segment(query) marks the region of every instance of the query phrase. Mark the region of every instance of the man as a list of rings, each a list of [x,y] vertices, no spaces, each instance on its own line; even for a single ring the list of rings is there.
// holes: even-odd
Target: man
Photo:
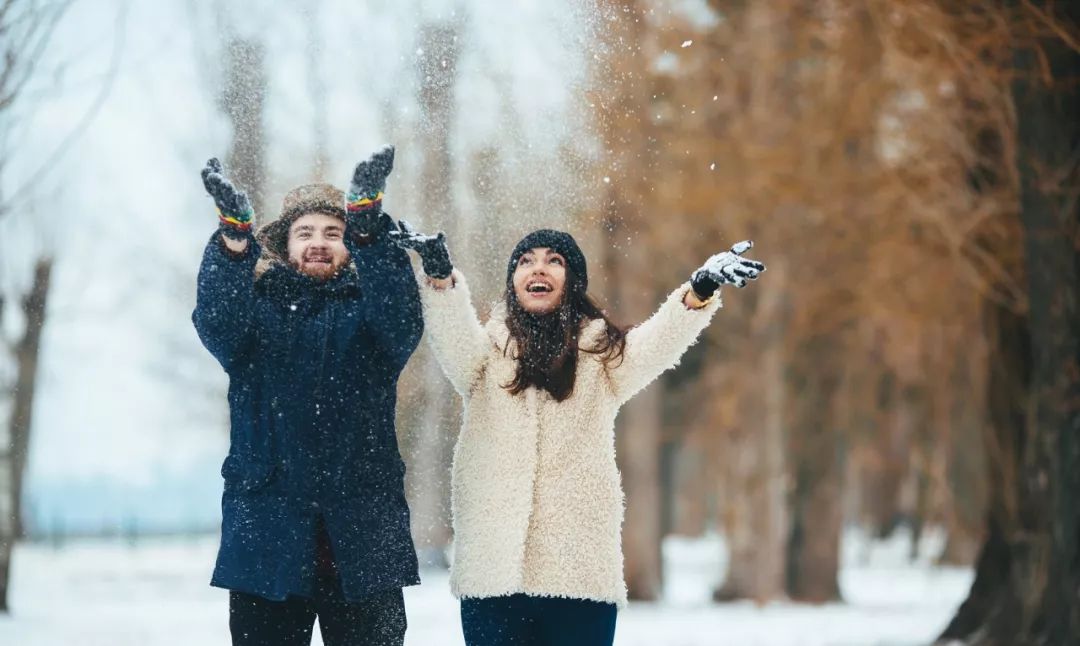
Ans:
[[[230,628],[234,645],[309,645],[316,615],[325,644],[403,644],[406,621],[401,587],[419,583],[394,423],[397,379],[423,332],[415,278],[405,252],[388,241],[391,219],[381,209],[382,192],[393,162],[393,148],[388,147],[357,165],[348,195],[326,183],[301,186],[286,194],[279,219],[251,234],[252,209],[246,195],[225,179],[220,162],[211,158],[203,172],[204,185],[218,206],[220,226],[206,247],[199,274],[194,324],[203,343],[229,375],[231,446],[223,465],[222,537],[211,585],[230,589]]]

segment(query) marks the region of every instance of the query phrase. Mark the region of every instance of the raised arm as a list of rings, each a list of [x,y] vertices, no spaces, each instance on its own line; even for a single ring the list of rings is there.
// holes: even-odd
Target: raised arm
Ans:
[[[720,285],[729,283],[741,287],[765,270],[764,264],[742,258],[739,254],[753,247],[751,242],[736,244],[731,251],[715,255],[694,273],[690,282],[683,284],[668,296],[654,315],[646,321],[628,332],[622,363],[617,362],[609,371],[612,388],[621,405],[667,370],[676,366],[685,352],[697,339],[721,306],[718,290]]]
[[[452,267],[444,234],[433,236],[417,233],[404,220],[389,234],[401,247],[415,250],[422,260],[423,275],[417,274],[425,321],[431,346],[441,367],[455,389],[463,396],[468,396],[482,372],[490,349],[490,343],[478,319],[464,276]]]
[[[404,251],[383,238],[379,238],[371,245],[350,249],[358,270],[367,327],[375,337],[378,349],[387,360],[387,367],[395,375],[402,370],[419,343],[424,327],[417,285],[409,258]]]
[[[456,391],[464,397],[470,393],[482,373],[491,350],[491,342],[480,323],[464,276],[454,269],[451,276],[441,280],[417,275],[423,309],[431,346],[438,362]]]
[[[691,291],[689,283],[685,283],[669,295],[650,318],[627,333],[625,350],[621,362],[617,361],[608,370],[613,391],[621,405],[667,370],[677,366],[686,350],[695,342],[701,331],[705,329],[721,305],[719,297],[702,303],[700,307],[692,309],[685,301]]]
[[[237,253],[226,248],[223,235],[220,231],[212,236],[205,248],[197,280],[197,302],[192,317],[193,322],[201,341],[227,372],[231,372],[233,366],[251,346],[253,323],[254,291],[254,269],[259,253],[258,244],[253,240],[248,241],[243,251]]]
[[[205,189],[214,200],[218,210],[219,228],[206,245],[199,272],[197,287],[197,304],[192,316],[194,325],[204,345],[228,373],[237,360],[249,347],[252,335],[252,313],[254,298],[254,267],[259,255],[259,248],[251,233],[253,210],[245,193],[237,188],[224,177],[221,163],[216,159],[209,159],[201,174]]]
[[[386,359],[386,367],[395,375],[401,371],[419,343],[423,330],[423,322],[417,287],[407,254],[389,238],[389,231],[394,228],[392,218],[382,210],[382,200],[388,177],[393,169],[395,150],[393,146],[384,146],[366,159],[356,164],[346,197],[346,228],[345,243],[358,270],[367,327],[375,337],[378,350]]]

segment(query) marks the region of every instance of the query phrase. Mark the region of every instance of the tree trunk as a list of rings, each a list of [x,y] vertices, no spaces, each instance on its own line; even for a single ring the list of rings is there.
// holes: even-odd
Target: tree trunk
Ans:
[[[891,536],[901,518],[900,499],[902,484],[907,473],[910,444],[909,439],[909,421],[904,401],[901,395],[902,387],[901,381],[895,370],[887,369],[881,372],[878,378],[876,403],[881,424],[873,435],[870,449],[874,459],[873,467],[863,472],[864,488],[862,516],[868,521],[875,537],[882,540]]]
[[[788,595],[795,602],[822,603],[840,600],[838,579],[842,522],[841,488],[844,469],[844,443],[836,426],[835,401],[841,378],[839,333],[803,340],[791,367],[794,418],[790,428],[792,437],[789,451],[794,477],[794,489],[791,495],[791,528],[787,545],[786,584]]]
[[[418,93],[421,121],[418,127],[425,141],[420,179],[420,212],[429,218],[427,226],[445,231],[452,246],[461,229],[451,190],[454,174],[450,144],[455,104],[454,94],[460,25],[456,23],[435,23],[422,26],[420,37],[422,53],[417,63]],[[424,407],[414,440],[411,486],[414,537],[420,562],[429,566],[446,567],[445,550],[451,539],[450,502],[450,475],[447,465],[451,462],[452,447],[461,421],[460,402],[431,353],[424,353],[425,362],[421,369],[426,375],[424,381]]]
[[[1080,643],[1080,302],[1080,204],[1077,200],[1077,187],[1080,182],[1080,125],[1080,52],[1055,39],[1040,52],[1022,51],[1015,62],[1022,75],[1013,88],[1017,109],[1022,190],[1021,213],[1027,271],[1032,362],[1029,424],[1028,501],[1047,518],[1037,520],[1031,529],[1043,530],[1038,546],[1023,555],[1031,561],[1021,565],[1024,617],[1032,620],[1025,638],[1057,644]],[[1080,7],[1076,2],[1063,4],[1074,34],[1080,21]],[[1037,78],[1047,63],[1057,85],[1045,88]],[[1054,2],[1042,1],[1042,11],[1054,12]]]
[[[654,383],[631,400],[620,413],[617,431],[618,455],[627,502],[623,534],[623,547],[625,558],[625,575],[630,599],[654,601],[662,595],[662,554],[661,549],[662,501],[660,481],[660,457],[659,453],[661,421],[660,406],[661,384]]]
[[[15,345],[16,378],[12,394],[12,410],[8,425],[8,443],[0,460],[0,471],[7,479],[2,490],[8,494],[5,500],[0,500],[0,612],[8,612],[8,600],[10,565],[15,542],[24,536],[22,508],[22,494],[32,426],[32,418],[43,329],[46,321],[47,307],[53,262],[50,257],[37,260],[30,290],[21,302],[26,327],[21,338]]]
[[[987,382],[988,422],[985,430],[986,438],[989,491],[987,533],[976,564],[976,574],[968,596],[940,637],[940,641],[965,640],[973,636],[993,616],[1014,617],[1017,609],[1011,590],[1012,578],[1012,548],[1010,537],[1016,513],[1018,481],[1017,470],[1023,445],[1023,431],[1027,406],[1026,397],[1030,358],[1028,328],[1025,318],[999,306],[988,306],[986,337],[990,339],[989,374]]]
[[[1002,344],[1003,334],[993,346],[995,368],[1010,368],[1004,378],[1013,380],[1006,425],[991,436],[992,466],[1014,477],[991,481],[996,493],[991,499],[990,536],[982,554],[995,553],[997,558],[981,558],[970,595],[942,636],[980,645],[1080,644],[1080,405],[1080,248],[1077,244],[1080,210],[1075,194],[1080,137],[1076,116],[1080,111],[1080,53],[1055,37],[1043,37],[1034,49],[1018,49],[1014,59],[1017,75],[1013,88],[1018,130],[1018,165],[1021,182],[1020,219],[1023,230],[1028,300],[1028,316],[1012,322],[1017,343]],[[1055,12],[1068,14],[1056,24],[1067,29],[1080,23],[1080,4],[1025,1],[1023,8],[1056,19]],[[1014,441],[1003,451],[993,443],[1002,439]],[[991,411],[1002,406],[991,394]]]
[[[907,425],[908,456],[907,477],[899,504],[900,520],[907,520],[910,525],[911,535],[909,558],[914,562],[918,557],[924,528],[932,513],[930,483],[930,457],[933,450],[933,430],[932,403],[929,386],[924,383],[909,383],[903,390],[902,399]]]
[[[233,126],[232,140],[226,161],[226,170],[230,178],[248,194],[255,212],[255,226],[265,221],[266,143],[264,118],[267,83],[264,48],[258,43],[240,38],[233,38],[228,45],[226,80],[221,97],[221,106]]]
[[[785,551],[788,527],[784,449],[785,443],[784,429],[786,401],[784,337],[788,322],[786,301],[785,266],[781,259],[770,262],[768,283],[764,288],[752,326],[764,348],[761,364],[760,388],[746,388],[740,408],[742,419],[738,420],[728,453],[732,462],[729,471],[735,474],[736,482],[730,483],[731,495],[727,497],[734,520],[725,525],[730,555],[727,575],[723,586],[714,592],[714,600],[721,601],[751,599],[760,604],[785,597]]]
[[[617,455],[626,497],[626,512],[623,530],[624,571],[630,599],[655,601],[662,595],[662,493],[660,476],[661,466],[660,452],[662,421],[661,397],[663,385],[654,383],[627,403],[619,414],[616,430]],[[649,248],[642,240],[624,245],[623,254],[615,251],[620,239],[625,239],[625,229],[614,221],[607,229],[609,258],[606,266],[611,274],[608,283],[616,288],[614,306],[624,320],[645,321],[657,304],[655,296],[647,281],[637,280],[641,269],[649,265]]]
[[[944,505],[947,539],[939,560],[940,565],[974,566],[982,542],[987,505],[986,456],[981,434],[987,423],[984,413],[979,412],[986,407],[985,395],[980,395],[986,388],[981,376],[986,372],[985,335],[973,335],[967,341],[970,353],[955,353],[946,406],[948,437],[945,449],[945,474],[944,478],[947,501]],[[953,339],[952,343],[960,343],[960,339]],[[974,397],[976,401],[965,401]]]

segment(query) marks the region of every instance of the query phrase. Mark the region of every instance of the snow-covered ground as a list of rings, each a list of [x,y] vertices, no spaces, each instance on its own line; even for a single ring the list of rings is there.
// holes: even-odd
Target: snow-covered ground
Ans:
[[[970,570],[933,568],[926,557],[913,564],[906,561],[907,541],[902,537],[888,543],[869,545],[850,532],[845,545],[841,586],[848,603],[816,607],[779,603],[760,608],[749,603],[711,604],[709,594],[727,560],[721,538],[669,539],[664,547],[667,570],[665,599],[658,604],[634,603],[619,616],[615,643],[621,646],[755,646],[911,646],[928,644],[942,629],[970,586]],[[17,549],[13,577],[13,616],[0,618],[0,644],[27,646],[125,646],[228,645],[227,593],[206,585],[216,549],[216,537],[199,538],[142,540],[136,547],[120,542],[82,541],[58,549],[43,545],[22,545]],[[417,646],[451,646],[462,643],[456,603],[450,596],[445,572],[423,572],[423,585],[406,590],[409,625],[406,644]]]

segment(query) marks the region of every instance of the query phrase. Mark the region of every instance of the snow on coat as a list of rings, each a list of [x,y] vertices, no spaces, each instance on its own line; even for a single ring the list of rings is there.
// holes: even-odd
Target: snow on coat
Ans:
[[[481,598],[519,593],[595,600],[623,607],[627,601],[621,544],[624,498],[615,458],[614,426],[619,407],[666,370],[674,367],[720,307],[719,298],[699,310],[691,310],[682,303],[688,283],[675,290],[648,321],[628,332],[624,357],[606,368],[597,355],[580,352],[573,395],[561,402],[533,386],[515,396],[502,386],[511,382],[516,371],[512,351],[503,354],[509,336],[504,305],[496,305],[487,324],[482,326],[473,307],[464,277],[454,270],[455,286],[439,291],[418,274],[426,328],[436,358],[464,403],[463,426],[454,451],[452,474],[452,505],[455,542],[450,585],[455,596]],[[593,347],[605,328],[602,319],[586,323],[579,341],[580,347]]]
[[[201,340],[229,375],[230,450],[223,463],[222,534],[212,585],[277,600],[313,593],[317,518],[323,516],[346,598],[351,601],[420,582],[403,484],[404,468],[397,446],[394,419],[398,375],[418,344],[423,328],[416,286],[408,258],[402,250],[383,242],[349,250],[353,262],[336,277],[321,283],[300,274],[253,240],[242,256],[226,253],[217,232],[207,244],[198,278],[197,304],[192,318]]]

